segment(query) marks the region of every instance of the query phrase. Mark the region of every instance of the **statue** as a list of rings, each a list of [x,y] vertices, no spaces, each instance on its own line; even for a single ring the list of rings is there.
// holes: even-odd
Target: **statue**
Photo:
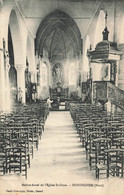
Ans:
[[[62,76],[62,69],[60,64],[56,64],[56,66],[55,64],[52,70],[53,78],[53,84],[56,84],[60,82],[61,84]]]

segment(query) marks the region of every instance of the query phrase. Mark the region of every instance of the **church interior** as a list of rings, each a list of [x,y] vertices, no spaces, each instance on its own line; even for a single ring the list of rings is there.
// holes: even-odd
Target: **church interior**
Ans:
[[[63,183],[64,181],[68,182],[83,183],[90,180],[93,182],[104,180],[111,184],[111,179],[116,179],[116,185],[123,182],[124,174],[124,2],[120,0],[0,0],[0,180],[5,188],[7,181],[19,182],[19,179],[30,181],[54,182],[57,180]],[[113,193],[117,194],[117,188]]]

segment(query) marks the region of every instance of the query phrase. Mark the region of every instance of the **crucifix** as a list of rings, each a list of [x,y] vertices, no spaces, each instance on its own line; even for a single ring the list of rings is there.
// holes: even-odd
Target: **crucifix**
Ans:
[[[6,45],[4,37],[3,39],[3,48],[0,48],[0,51],[2,51],[4,56],[4,61],[8,56],[9,58],[9,54],[7,50],[6,49]]]
[[[105,21],[105,28],[103,32],[102,31],[103,36],[103,40],[108,40],[108,36],[109,32],[107,28],[107,19],[108,15],[106,10]]]
[[[105,21],[105,27],[107,27],[107,20],[108,14],[106,10]]]
[[[9,54],[7,50],[6,49],[6,45],[4,37],[3,40],[3,48],[0,48],[0,52],[1,50],[3,52],[4,64],[4,69],[7,70],[9,70],[10,66],[9,61]],[[5,72],[5,78],[6,76],[6,71]]]

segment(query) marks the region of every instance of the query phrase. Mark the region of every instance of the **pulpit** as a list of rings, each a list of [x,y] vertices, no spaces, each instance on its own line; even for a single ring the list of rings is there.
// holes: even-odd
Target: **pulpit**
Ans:
[[[93,96],[92,99],[99,102],[103,105],[103,109],[104,108],[104,104],[108,101],[108,83],[109,83],[115,86],[117,85],[118,66],[118,62],[122,53],[122,52],[117,49],[117,47],[116,43],[108,41],[108,36],[109,32],[106,26],[103,32],[103,41],[99,42],[96,46],[95,50],[91,51],[93,50],[88,51],[88,56],[90,61],[92,72],[92,83],[93,89],[92,87],[93,92]]]
[[[118,67],[117,66],[120,59],[121,52],[117,50],[116,44],[111,42],[107,40],[103,40],[102,42],[98,43],[95,50],[89,52],[90,60],[91,65],[92,69],[93,92],[93,100],[100,102],[103,106],[104,109],[104,105],[107,101],[107,92],[108,94],[107,87],[107,83],[109,82],[116,86],[117,81],[117,77],[116,79],[118,73],[117,71]]]
[[[93,86],[93,99],[96,103],[97,101],[103,105],[103,111],[104,109],[105,102],[106,104],[108,101],[108,82],[104,81],[94,81]]]

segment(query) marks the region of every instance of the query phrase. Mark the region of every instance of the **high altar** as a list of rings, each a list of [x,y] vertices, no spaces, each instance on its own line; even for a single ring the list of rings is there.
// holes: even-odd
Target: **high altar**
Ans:
[[[53,99],[57,99],[57,97],[61,97],[59,98],[64,101],[68,99],[68,92],[69,90],[67,86],[66,88],[62,86],[61,82],[59,82],[55,85],[57,86],[50,87],[50,97]]]
[[[62,64],[60,63],[55,63],[57,64],[53,65],[52,72],[53,85],[54,86],[50,87],[50,97],[53,99],[57,99],[58,96],[60,99],[60,100],[64,101],[68,99],[68,88],[63,86],[64,81],[63,68]]]

